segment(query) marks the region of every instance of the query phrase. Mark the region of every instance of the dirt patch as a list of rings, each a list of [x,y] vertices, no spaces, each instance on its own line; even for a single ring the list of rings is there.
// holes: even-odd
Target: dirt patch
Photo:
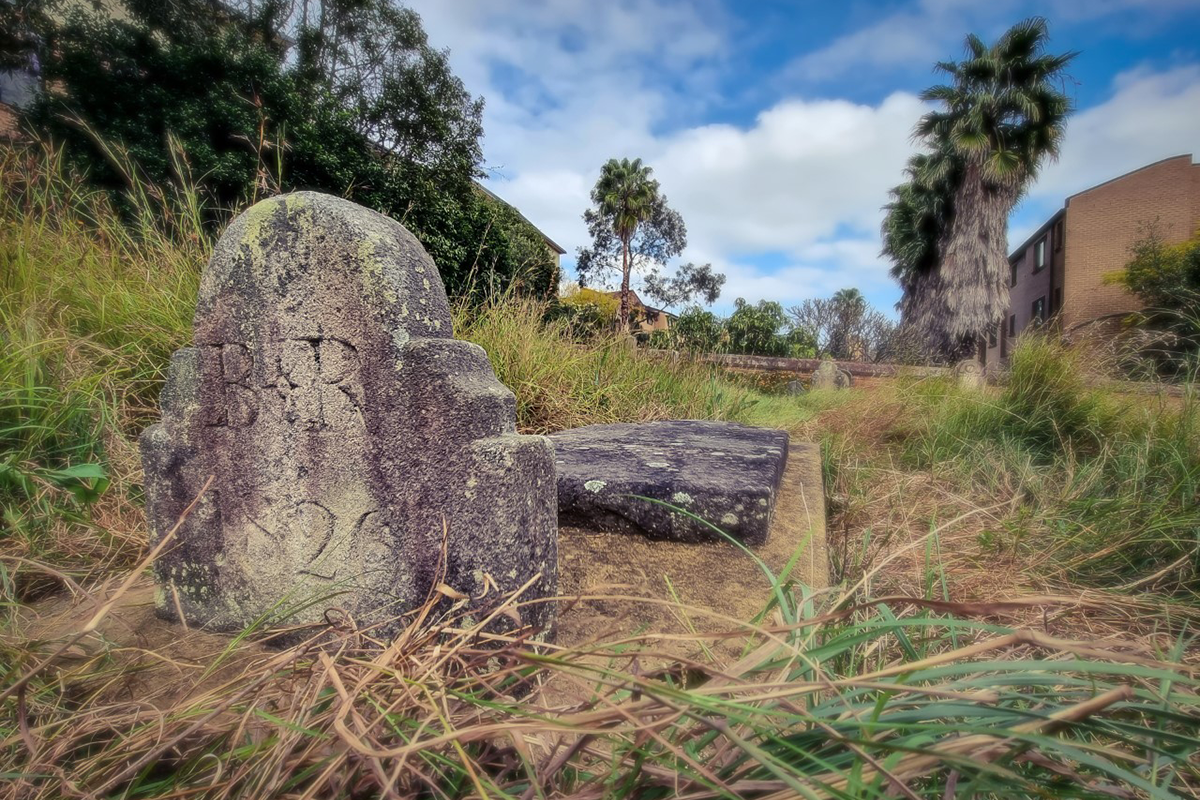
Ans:
[[[23,607],[14,631],[28,653],[37,658],[45,658],[71,643],[52,668],[71,676],[77,691],[90,693],[105,702],[141,702],[159,709],[172,708],[188,697],[194,697],[239,676],[250,663],[271,652],[254,643],[235,643],[231,637],[186,628],[157,618],[154,612],[154,585],[149,575],[142,576],[119,598],[93,631],[70,643],[117,591],[116,580],[100,586],[88,597],[57,596]]]

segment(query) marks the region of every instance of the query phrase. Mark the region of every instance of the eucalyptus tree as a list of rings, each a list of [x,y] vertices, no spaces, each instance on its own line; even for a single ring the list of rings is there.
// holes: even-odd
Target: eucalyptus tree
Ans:
[[[922,98],[941,105],[921,119],[914,132],[930,151],[909,162],[909,182],[893,190],[884,227],[884,254],[892,257],[904,294],[901,306],[905,322],[923,333],[932,352],[950,360],[971,354],[979,337],[1003,320],[1008,306],[1007,218],[1046,160],[1058,156],[1072,103],[1063,90],[1064,70],[1076,54],[1047,54],[1048,30],[1045,19],[1036,17],[1017,23],[990,46],[974,34],[967,37],[964,60],[938,63],[936,68],[950,79],[923,92]]]

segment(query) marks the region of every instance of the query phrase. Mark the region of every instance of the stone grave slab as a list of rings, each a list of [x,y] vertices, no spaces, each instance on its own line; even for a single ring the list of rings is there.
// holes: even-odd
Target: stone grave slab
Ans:
[[[656,653],[678,655],[708,661],[693,636],[694,632],[737,631],[755,617],[772,598],[772,589],[755,556],[785,583],[798,582],[817,592],[830,586],[820,448],[816,444],[792,441],[766,543],[751,547],[754,558],[729,541],[687,542],[652,540],[642,536],[570,526],[560,527],[560,590],[565,600],[557,628],[557,643],[567,646],[610,641],[643,633],[655,636],[648,648]],[[742,641],[735,637],[708,643],[721,651],[721,658],[737,660]],[[561,690],[572,697],[569,687]]]
[[[742,542],[757,544],[765,541],[788,451],[788,433],[726,422],[675,420],[644,423],[592,425],[551,434],[557,461],[559,523],[608,531],[640,533],[650,538],[679,541],[709,541],[722,539],[704,520]],[[679,512],[662,503],[686,510],[700,519]]]
[[[162,421],[146,430],[141,440],[149,523],[156,542],[182,523],[155,564],[157,613],[217,631],[238,631],[263,619],[287,625],[323,624],[332,612],[382,636],[401,627],[401,615],[423,604],[438,584],[447,584],[482,614],[497,600],[524,585],[524,601],[554,596],[557,581],[555,476],[552,449],[546,438],[515,434],[515,397],[496,378],[481,347],[452,338],[450,311],[437,268],[419,243],[399,222],[328,194],[301,192],[261,201],[236,219],[221,238],[202,276],[194,324],[194,344],[174,353],[161,399]],[[545,630],[553,620],[553,603],[525,605],[521,622]]]

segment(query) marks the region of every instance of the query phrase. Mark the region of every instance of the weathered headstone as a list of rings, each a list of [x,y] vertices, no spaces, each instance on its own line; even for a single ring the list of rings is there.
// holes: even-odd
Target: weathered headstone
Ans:
[[[787,462],[789,437],[786,432],[725,422],[672,420],[646,423],[592,425],[551,434],[557,461],[559,523],[600,530],[641,534],[651,538],[679,541],[724,541],[712,526],[741,541],[757,545],[765,541],[783,472]]]
[[[850,373],[837,367],[836,363],[830,359],[825,359],[813,373],[810,382],[810,388],[814,390],[821,389],[840,389],[849,388],[852,384],[852,377]]]
[[[795,396],[804,394],[806,390],[802,381],[798,380],[792,380],[787,383],[785,389],[787,395]]]
[[[953,373],[961,387],[971,389],[978,389],[984,384],[984,375],[982,366],[976,359],[965,359],[958,362],[953,369]]]
[[[556,490],[552,447],[544,437],[516,435],[514,396],[496,378],[481,347],[453,339],[447,301],[437,269],[418,241],[398,222],[344,200],[308,191],[261,201],[230,224],[203,273],[194,323],[194,344],[174,354],[161,400],[163,419],[141,437],[148,515],[156,541],[171,531],[211,475],[214,480],[155,564],[158,614],[221,630],[240,630],[262,617],[289,624],[321,623],[335,607],[383,636],[400,626],[400,615],[422,604],[440,582],[467,596],[480,608],[529,582],[523,601],[554,595],[557,578]],[[551,602],[522,607],[523,623],[545,628],[554,618]]]

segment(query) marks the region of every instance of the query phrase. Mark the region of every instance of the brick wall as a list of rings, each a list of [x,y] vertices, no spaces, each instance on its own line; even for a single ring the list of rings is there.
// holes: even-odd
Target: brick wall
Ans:
[[[1014,340],[1009,334],[1010,330],[1019,335],[1032,321],[1035,301],[1042,299],[1045,309],[1044,317],[1048,320],[1056,309],[1056,287],[1061,287],[1065,253],[1063,229],[1058,223],[1061,218],[1057,213],[1028,239],[1010,258],[1010,270],[1015,273],[1016,283],[1010,285],[1010,307],[995,337],[996,345],[991,345],[992,337],[988,336],[988,345],[984,350],[984,366],[1000,363],[1002,350],[1007,358]],[[1039,244],[1043,247],[1043,264],[1039,269],[1037,260]],[[1016,317],[1010,327],[1010,317]],[[1007,346],[1001,345],[1007,336]]]
[[[1123,268],[1129,257],[1130,247],[1139,237],[1142,224],[1158,219],[1160,232],[1171,242],[1184,241],[1192,236],[1200,223],[1200,165],[1193,165],[1191,156],[1180,156],[1158,162],[1075,195],[1067,200],[1064,283],[1063,326],[1065,330],[1101,316],[1137,310],[1143,304],[1122,286],[1104,284],[1104,277]]]

